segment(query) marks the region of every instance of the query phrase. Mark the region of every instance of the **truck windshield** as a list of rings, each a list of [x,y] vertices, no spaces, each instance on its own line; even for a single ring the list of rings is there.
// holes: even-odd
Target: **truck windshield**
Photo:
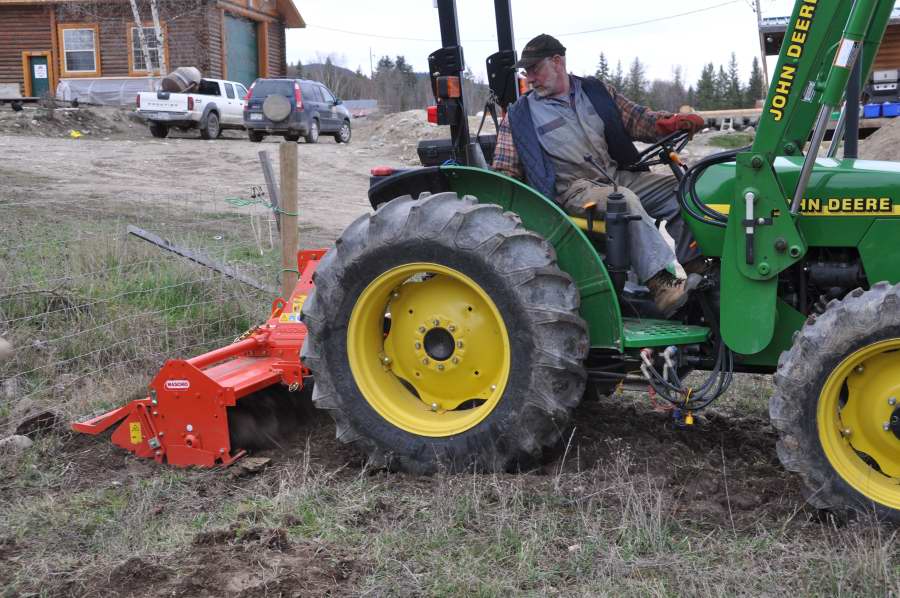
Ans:
[[[294,84],[293,80],[263,80],[258,80],[253,90],[253,97],[266,97],[270,95],[282,95],[288,97],[293,97]]]

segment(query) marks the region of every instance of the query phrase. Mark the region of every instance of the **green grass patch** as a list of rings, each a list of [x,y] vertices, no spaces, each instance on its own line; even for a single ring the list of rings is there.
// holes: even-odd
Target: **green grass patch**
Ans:
[[[754,135],[747,133],[735,132],[733,133],[718,135],[710,138],[707,142],[710,146],[719,147],[725,149],[735,149],[747,146],[752,144],[754,139]]]

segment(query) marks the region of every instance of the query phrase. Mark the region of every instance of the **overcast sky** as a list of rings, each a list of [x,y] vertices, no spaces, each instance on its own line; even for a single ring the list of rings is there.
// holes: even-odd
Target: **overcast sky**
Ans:
[[[625,71],[636,56],[646,65],[649,78],[670,78],[674,67],[680,65],[689,84],[695,83],[705,63],[726,64],[732,51],[736,53],[744,79],[748,76],[752,58],[760,54],[754,0],[630,0],[541,0],[512,0],[513,23],[518,53],[530,38],[541,33],[555,35],[567,48],[567,63],[570,71],[579,74],[594,73],[601,52],[605,52],[613,68],[620,59]],[[403,55],[417,72],[427,70],[427,55],[441,46],[437,11],[432,0],[394,0],[387,2],[356,0],[294,0],[308,27],[304,29],[288,30],[287,57],[290,62],[317,63],[330,54],[336,63],[354,70],[359,66],[366,75],[370,69],[370,49],[373,63],[382,55]],[[484,79],[484,59],[497,50],[493,3],[489,0],[457,0],[460,34],[467,64]],[[791,0],[760,0],[763,17],[788,16],[793,5]]]

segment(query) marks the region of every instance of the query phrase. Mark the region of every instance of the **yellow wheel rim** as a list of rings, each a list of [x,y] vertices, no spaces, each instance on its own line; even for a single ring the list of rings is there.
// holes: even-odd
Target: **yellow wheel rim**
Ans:
[[[900,509],[900,430],[897,424],[900,411],[900,339],[890,339],[873,344],[856,351],[841,362],[829,376],[822,390],[817,411],[818,432],[826,456],[834,469],[849,485],[869,499],[892,509]]]
[[[351,313],[347,336],[348,359],[353,376],[364,398],[379,415],[398,428],[421,436],[444,437],[462,433],[485,419],[498,406],[509,376],[511,354],[508,333],[501,314],[492,300],[475,281],[455,269],[432,263],[411,263],[391,269],[374,279],[360,295]]]

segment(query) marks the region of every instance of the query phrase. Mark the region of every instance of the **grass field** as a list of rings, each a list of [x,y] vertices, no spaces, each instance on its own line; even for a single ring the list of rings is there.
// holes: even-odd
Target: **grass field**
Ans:
[[[257,474],[240,469],[180,470],[136,459],[100,438],[72,434],[60,426],[39,435],[31,450],[0,454],[0,594],[7,596],[308,596],[312,595],[429,596],[575,595],[580,596],[723,596],[746,595],[900,596],[900,551],[895,530],[864,519],[845,524],[805,508],[797,481],[782,470],[775,453],[775,436],[766,419],[769,378],[744,375],[725,398],[691,429],[677,428],[639,392],[584,400],[565,443],[537,469],[513,474],[465,474],[418,477],[369,469],[361,458],[336,441],[330,419],[310,407],[307,394],[280,397],[298,408],[294,431],[280,446],[260,453],[273,461]],[[185,206],[171,205],[122,213],[94,204],[41,206],[25,202],[0,204],[0,334],[14,343],[15,357],[0,366],[0,427],[9,434],[24,414],[50,407],[69,421],[143,396],[147,382],[166,358],[191,356],[224,344],[266,316],[271,298],[123,235],[124,224],[134,222],[222,259],[238,262],[246,272],[264,280],[278,261],[240,212],[193,215]]]

